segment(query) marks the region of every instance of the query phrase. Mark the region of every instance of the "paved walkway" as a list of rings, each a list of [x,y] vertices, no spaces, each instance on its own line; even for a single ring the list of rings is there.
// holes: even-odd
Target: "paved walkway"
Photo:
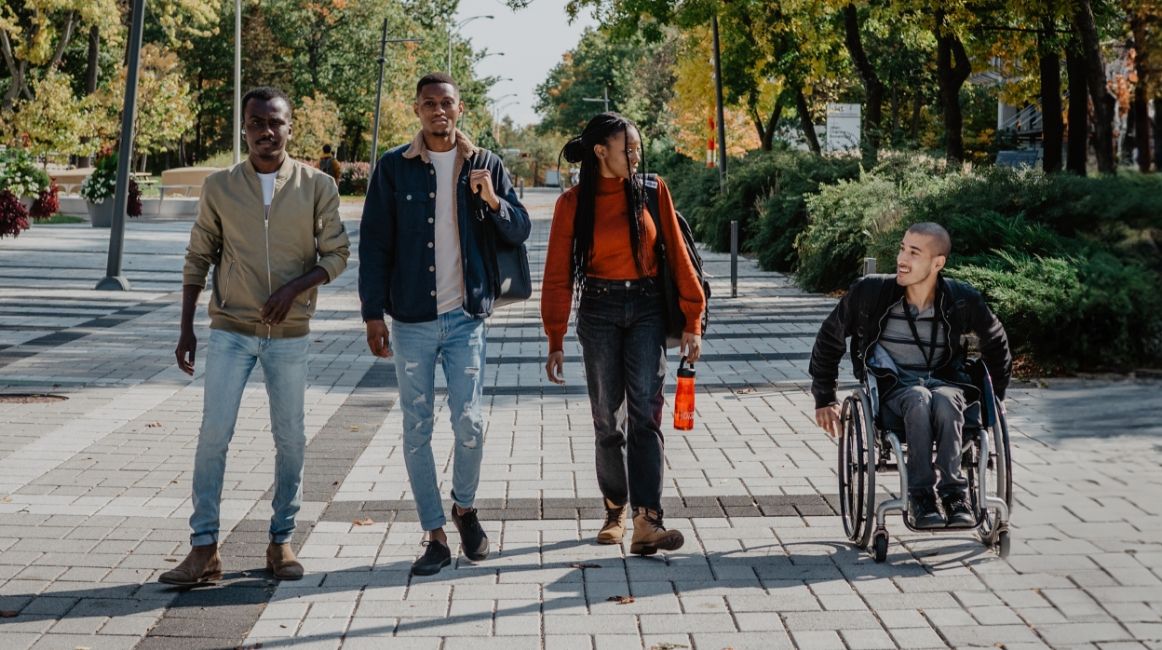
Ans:
[[[307,405],[307,481],[298,537],[308,576],[300,582],[276,584],[262,571],[274,455],[259,370],[245,394],[226,476],[223,554],[229,576],[219,587],[179,592],[154,581],[186,553],[190,474],[204,386],[201,371],[191,380],[173,367],[181,265],[189,223],[134,221],[127,236],[126,271],[134,291],[114,294],[91,291],[104,269],[108,232],[82,226],[38,227],[0,243],[0,394],[50,392],[68,399],[46,403],[0,402],[0,648],[299,648],[563,649],[924,648],[986,646],[1017,648],[1162,649],[1162,382],[1060,380],[1014,388],[1009,403],[1017,481],[1012,556],[1003,561],[967,535],[908,534],[894,518],[888,564],[878,565],[845,543],[836,510],[835,444],[813,426],[805,369],[814,332],[834,301],[797,290],[787,278],[742,262],[738,299],[729,298],[727,258],[707,255],[714,293],[711,334],[699,367],[697,428],[667,432],[666,522],[688,533],[680,552],[643,559],[592,542],[600,517],[591,428],[575,337],[567,338],[566,387],[550,386],[543,378],[544,345],[535,299],[492,318],[489,337],[488,438],[478,504],[495,552],[478,565],[460,557],[438,577],[410,578],[406,571],[421,541],[401,458],[394,370],[366,353],[355,290],[356,266],[322,292],[314,328]],[[554,194],[530,192],[534,276],[540,275]],[[446,410],[440,410],[435,443],[444,491],[450,484],[451,435]],[[357,236],[358,208],[345,208],[348,227]],[[209,336],[203,309],[199,337]]]

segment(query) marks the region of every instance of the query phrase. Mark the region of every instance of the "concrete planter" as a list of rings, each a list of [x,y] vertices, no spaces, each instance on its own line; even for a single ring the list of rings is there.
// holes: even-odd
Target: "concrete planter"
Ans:
[[[92,227],[99,228],[107,228],[111,227],[114,209],[113,206],[114,202],[111,197],[99,203],[87,202],[87,207]]]

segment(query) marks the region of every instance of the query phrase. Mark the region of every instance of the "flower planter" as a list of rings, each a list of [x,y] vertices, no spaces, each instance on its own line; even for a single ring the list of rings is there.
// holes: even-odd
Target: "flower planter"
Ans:
[[[99,203],[87,202],[87,207],[92,227],[99,228],[106,228],[111,227],[113,218],[114,206],[114,201],[110,197]]]

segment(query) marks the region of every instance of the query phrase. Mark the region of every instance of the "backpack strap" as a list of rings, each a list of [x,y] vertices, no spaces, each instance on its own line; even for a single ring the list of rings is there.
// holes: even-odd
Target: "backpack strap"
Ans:
[[[654,221],[656,233],[655,246],[659,254],[661,259],[665,259],[665,246],[660,217],[660,212],[658,190],[659,185],[657,175],[652,173],[642,174],[642,179],[646,202],[646,207]]]

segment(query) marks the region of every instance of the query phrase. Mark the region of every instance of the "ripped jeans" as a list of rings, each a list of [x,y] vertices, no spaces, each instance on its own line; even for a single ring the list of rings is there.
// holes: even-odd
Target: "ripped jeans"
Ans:
[[[431,444],[434,421],[435,373],[437,361],[442,365],[448,388],[448,401],[455,441],[451,499],[462,508],[473,507],[479,479],[484,439],[484,425],[481,409],[483,377],[486,350],[485,321],[473,319],[460,309],[438,315],[437,320],[420,323],[393,322],[391,335],[399,393],[399,402],[403,415],[403,449],[405,462],[422,529],[428,531],[443,527],[446,522]]]

